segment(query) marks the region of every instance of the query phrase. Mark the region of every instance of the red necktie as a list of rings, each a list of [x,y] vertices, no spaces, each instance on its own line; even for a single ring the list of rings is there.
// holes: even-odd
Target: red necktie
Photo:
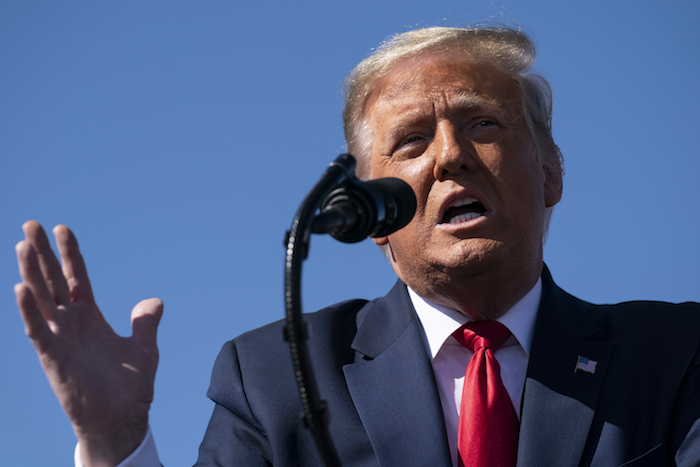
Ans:
[[[513,467],[516,463],[517,440],[519,423],[512,403],[500,377],[500,367],[493,353],[502,346],[511,334],[506,327],[496,321],[469,322],[453,334],[460,343],[474,352],[466,370],[459,419],[458,444],[460,467]]]

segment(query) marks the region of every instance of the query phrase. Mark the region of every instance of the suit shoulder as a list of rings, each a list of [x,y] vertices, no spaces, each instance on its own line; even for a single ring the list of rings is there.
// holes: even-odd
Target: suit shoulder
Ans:
[[[643,339],[664,339],[668,341],[691,343],[697,346],[700,326],[700,304],[694,302],[676,303],[657,301],[629,301],[614,304],[590,305],[589,312],[593,317],[610,335],[623,336],[635,335]]]
[[[357,313],[369,302],[364,299],[353,299],[334,304],[317,311],[308,313],[304,313],[302,317],[308,328],[308,331],[317,334],[321,329],[323,332],[333,334],[355,320]],[[244,333],[232,340],[238,345],[246,345],[253,342],[263,343],[268,346],[271,340],[277,342],[284,336],[285,319],[281,319],[276,321]]]
[[[575,325],[585,325],[585,321],[574,319],[581,312],[599,324],[612,323],[651,323],[655,322],[668,323],[673,326],[684,323],[690,326],[698,325],[700,321],[700,303],[693,302],[675,303],[660,301],[628,301],[611,304],[595,304],[581,299],[570,294],[556,285],[553,281],[549,271],[546,267],[543,276],[543,294],[541,309],[548,310],[568,310],[572,313],[566,313],[562,315],[565,322],[569,323],[573,320]]]
[[[242,388],[241,380],[246,379],[251,387],[261,387],[278,376],[293,371],[289,357],[290,347],[284,336],[286,320],[282,319],[244,333],[224,344],[215,362],[208,396],[219,403],[225,401],[224,405],[231,406],[235,405],[236,397],[230,397],[231,388]],[[306,342],[312,357],[319,354],[328,354],[347,353],[354,334],[356,314],[368,301],[358,299],[341,302],[312,313],[304,313],[303,318],[307,326],[308,338]],[[293,381],[293,374],[288,377]]]
[[[700,321],[700,303],[693,302],[675,303],[659,301],[643,301],[630,301],[611,304],[598,304],[600,305],[589,304],[596,314],[604,314],[622,318],[644,318],[677,319],[695,321]]]
[[[344,347],[348,348],[356,332],[356,315],[368,302],[363,299],[354,299],[337,303],[317,311],[303,314],[303,319],[307,336],[307,345],[311,351],[318,351],[331,348],[338,349]],[[246,332],[225,343],[219,354],[217,361],[226,361],[235,360],[238,366],[242,360],[247,364],[266,365],[277,364],[280,355],[289,355],[289,345],[285,337],[285,330],[286,320],[282,319]]]

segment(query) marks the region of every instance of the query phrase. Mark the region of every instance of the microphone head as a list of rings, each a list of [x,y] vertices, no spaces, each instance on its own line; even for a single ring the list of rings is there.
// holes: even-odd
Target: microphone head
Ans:
[[[384,178],[367,181],[366,184],[376,189],[381,197],[386,211],[384,220],[378,219],[376,229],[370,233],[370,237],[382,237],[395,232],[406,226],[412,219],[415,214],[417,203],[416,197],[411,187],[403,180],[396,178]]]
[[[380,237],[388,235],[407,225],[414,216],[417,204],[414,192],[405,181],[395,178],[385,178],[363,182],[353,179],[334,189],[322,203],[321,212],[314,220],[312,229],[314,233],[329,233],[337,240],[348,243],[353,243],[361,241],[368,237]]]

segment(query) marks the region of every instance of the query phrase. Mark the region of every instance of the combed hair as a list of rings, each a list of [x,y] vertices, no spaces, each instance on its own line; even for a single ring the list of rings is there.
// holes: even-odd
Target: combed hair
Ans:
[[[563,174],[563,158],[560,150],[553,140],[551,131],[552,101],[551,89],[546,79],[532,70],[536,57],[535,45],[525,32],[506,27],[479,26],[462,28],[452,27],[435,27],[419,29],[395,35],[387,40],[372,54],[360,63],[349,73],[344,82],[345,103],[343,112],[344,130],[348,152],[356,156],[358,163],[358,174],[365,179],[369,177],[369,161],[371,149],[371,133],[364,117],[365,107],[378,82],[389,73],[392,68],[401,61],[421,55],[459,52],[466,55],[475,62],[493,65],[512,77],[520,87],[524,112],[529,131],[544,168],[551,173]]]

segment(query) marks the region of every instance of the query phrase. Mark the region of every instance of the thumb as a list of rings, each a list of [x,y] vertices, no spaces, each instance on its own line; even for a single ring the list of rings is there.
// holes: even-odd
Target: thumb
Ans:
[[[133,337],[141,341],[150,342],[155,343],[156,339],[157,331],[158,326],[163,313],[163,304],[161,300],[156,298],[140,301],[131,312],[131,320]]]

